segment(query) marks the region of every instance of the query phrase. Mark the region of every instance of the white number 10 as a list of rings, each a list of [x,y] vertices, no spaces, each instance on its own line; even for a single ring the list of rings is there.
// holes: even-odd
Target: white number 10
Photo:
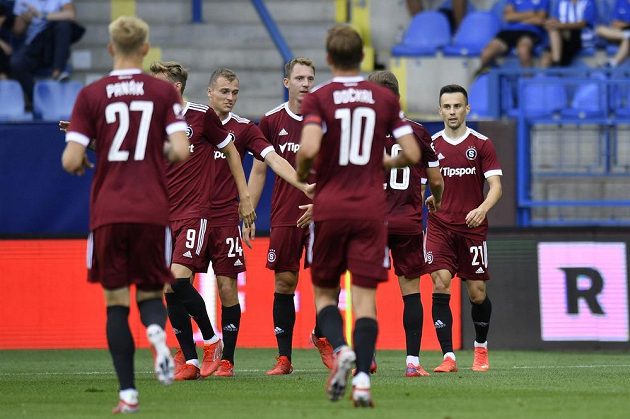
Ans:
[[[335,110],[335,119],[341,119],[341,134],[339,156],[339,162],[340,166],[347,166],[348,164],[359,165],[366,165],[370,159],[375,123],[376,114],[372,108],[364,107],[357,107],[352,111],[348,108],[343,108]]]

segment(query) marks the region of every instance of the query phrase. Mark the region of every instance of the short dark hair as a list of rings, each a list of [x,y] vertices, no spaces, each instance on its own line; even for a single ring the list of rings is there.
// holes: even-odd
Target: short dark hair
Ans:
[[[451,85],[446,85],[441,88],[440,91],[439,98],[439,102],[440,104],[442,95],[450,93],[461,93],[465,96],[466,104],[468,104],[468,94],[465,88],[459,85],[455,84],[449,84]]]
[[[397,96],[400,97],[399,90],[399,84],[397,79],[395,75],[390,71],[384,70],[382,71],[377,71],[372,73],[368,76],[368,80],[379,84],[387,88],[391,91]]]
[[[334,66],[342,70],[351,70],[359,68],[363,57],[363,42],[358,32],[350,26],[345,24],[337,24],[331,28],[328,32],[326,40],[326,50]]]
[[[223,77],[229,82],[231,82],[238,79],[236,73],[232,70],[228,68],[224,67],[220,67],[214,71],[211,75],[208,85],[211,87],[216,83],[219,78]]]

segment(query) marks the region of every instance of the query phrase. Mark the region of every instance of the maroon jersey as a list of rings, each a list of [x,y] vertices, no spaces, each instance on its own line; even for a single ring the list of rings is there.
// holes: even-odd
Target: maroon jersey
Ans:
[[[142,73],[139,69],[113,71],[107,76],[81,89],[74,106],[70,125],[65,141],[74,141],[86,146],[94,138],[97,158],[91,193],[90,227],[92,231],[102,225],[118,223],[139,223],[167,225],[169,209],[166,180],[166,161],[164,157],[164,144],[168,135],[180,131],[186,132],[186,125],[183,119],[180,95],[171,84]]]
[[[413,166],[391,170],[385,177],[388,221],[388,230],[389,234],[413,235],[422,233],[422,207],[423,201],[421,184],[426,183],[426,175],[425,168],[439,167],[439,162],[431,146],[431,137],[427,130],[419,123],[406,119],[412,128],[416,140],[421,151],[421,161]],[[402,149],[389,134],[385,141],[386,152],[392,156],[396,156]]]
[[[455,230],[470,234],[486,234],[488,225],[487,219],[479,226],[472,229],[466,226],[465,216],[472,210],[480,205],[484,200],[484,188],[485,178],[503,174],[492,141],[469,127],[462,137],[455,139],[447,138],[443,130],[433,135],[433,147],[440,161],[441,171],[444,181],[444,189],[440,211],[429,215],[429,221],[437,222]]]
[[[273,146],[276,152],[295,168],[296,162],[296,154],[299,148],[302,125],[302,116],[293,113],[286,102],[267,112],[260,122],[259,126],[262,132]],[[312,202],[304,193],[276,175],[272,194],[271,227],[290,226],[295,226],[303,211],[298,207]]]
[[[190,155],[189,159],[181,163],[170,164],[166,172],[170,207],[170,221],[200,217],[201,203],[209,201],[213,190],[212,171],[211,161],[215,146],[222,149],[231,141],[232,137],[223,127],[215,112],[205,105],[187,102],[184,108],[184,114],[187,125],[188,123],[187,133],[190,143]]]
[[[222,152],[215,150],[213,162],[214,170],[214,190],[208,206],[204,212],[209,220],[209,225],[214,227],[223,226],[233,226],[239,224],[238,203],[238,191],[229,167]],[[231,112],[226,119],[221,121],[225,129],[235,136],[235,145],[242,159],[245,152],[249,150],[258,160],[264,160],[267,154],[274,150],[256,125],[252,122]]]
[[[314,220],[342,219],[385,220],[385,205],[383,155],[386,135],[391,132],[395,138],[412,133],[412,129],[403,118],[398,98],[386,88],[358,77],[337,77],[325,84],[321,85],[305,97],[302,106],[305,124],[314,123],[321,125],[324,133],[318,158],[315,163],[316,187],[314,202]]]

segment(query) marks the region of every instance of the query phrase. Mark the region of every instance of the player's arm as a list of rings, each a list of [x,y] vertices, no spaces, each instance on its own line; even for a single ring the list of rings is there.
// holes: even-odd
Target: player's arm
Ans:
[[[77,142],[72,141],[68,141],[62,155],[62,165],[65,171],[71,174],[78,175],[83,175],[86,168],[90,168],[94,165],[88,160],[85,146]]]
[[[174,163],[183,161],[187,159],[190,155],[189,147],[190,147],[189,141],[185,131],[177,131],[168,135],[169,141],[165,145],[165,154],[169,161]]]
[[[430,212],[435,212],[439,210],[441,206],[441,203],[444,186],[443,179],[439,167],[429,167],[425,169],[430,190],[431,194],[426,200],[426,204]]]
[[[494,207],[501,197],[502,193],[501,176],[497,175],[489,177],[486,179],[489,185],[489,190],[484,201],[476,208],[472,210],[467,214],[465,219],[468,227],[473,228],[479,226],[484,220],[489,210]]]
[[[300,147],[296,155],[297,175],[297,180],[300,182],[305,182],[309,175],[313,163],[319,152],[323,135],[323,131],[320,123],[310,122],[310,124],[306,119],[302,129]]]
[[[254,209],[257,207],[264,187],[267,171],[267,165],[263,162],[257,159],[254,159],[248,182],[248,187],[252,204]],[[256,228],[254,222],[248,227],[243,226],[242,233],[242,239],[248,247],[252,248],[251,240],[255,239]]]
[[[234,141],[229,141],[226,146],[221,149],[225,156],[229,167],[237,187],[239,198],[239,213],[245,227],[249,227],[256,219],[256,215],[251,200],[242,164],[240,155],[233,142]]]
[[[400,145],[402,149],[400,153],[395,157],[386,156],[383,163],[386,169],[400,168],[415,164],[420,160],[421,152],[416,140],[414,136],[411,133],[403,135],[397,139],[398,144]],[[409,128],[410,132],[411,128]]]
[[[297,189],[301,191],[311,199],[313,195],[309,193],[309,185],[306,183],[298,181],[295,169],[291,165],[288,161],[274,151],[269,153],[265,157],[265,161],[270,168],[274,171],[274,173]]]

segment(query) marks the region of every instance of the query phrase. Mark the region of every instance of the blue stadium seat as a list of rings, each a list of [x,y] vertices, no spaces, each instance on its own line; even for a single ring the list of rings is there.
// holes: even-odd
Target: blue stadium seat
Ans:
[[[598,83],[596,81],[592,83],[579,84],[574,93],[569,108],[563,110],[562,115],[566,117],[571,117],[583,119],[588,118],[602,117],[606,115],[607,109],[606,90],[606,86],[604,82]],[[606,81],[606,76],[602,73],[592,73],[589,79]]]
[[[617,116],[624,118],[630,117],[630,83],[627,82],[630,80],[630,75],[628,67],[615,68],[611,73],[610,78],[611,82],[618,82],[611,85],[609,92],[609,105],[612,112],[616,113]]]
[[[438,49],[446,45],[450,42],[450,25],[444,14],[436,11],[425,11],[417,14],[412,20],[404,35],[402,42],[396,45],[392,49],[392,56],[427,56],[434,55]]]
[[[483,49],[498,32],[500,29],[501,23],[494,13],[490,12],[473,12],[466,15],[460,25],[455,36],[452,45],[444,46],[444,54],[447,56],[479,56]]]
[[[470,118],[474,120],[495,117],[497,115],[491,115],[489,111],[489,105],[491,99],[489,89],[489,76],[485,74],[478,77],[469,88],[469,102],[471,110],[470,114]]]
[[[81,83],[77,81],[60,82],[51,80],[35,82],[33,103],[35,116],[47,121],[57,121],[61,119],[69,119],[78,93],[82,87]]]
[[[32,114],[25,112],[24,96],[23,91],[19,83],[14,80],[0,80],[0,121],[27,121],[32,120]]]
[[[540,76],[533,78],[519,80],[519,91],[521,94],[518,99],[520,106],[510,112],[510,116],[517,117],[522,106],[525,116],[529,118],[550,118],[564,109],[567,105],[567,93],[561,79],[557,77]]]

